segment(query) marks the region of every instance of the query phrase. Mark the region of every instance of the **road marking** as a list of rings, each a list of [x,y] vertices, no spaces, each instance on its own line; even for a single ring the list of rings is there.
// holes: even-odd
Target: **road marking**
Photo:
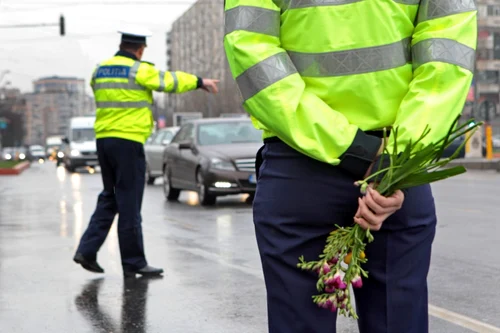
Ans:
[[[475,332],[482,333],[500,333],[500,328],[496,327],[462,315],[453,312],[433,305],[429,304],[429,314],[434,317],[436,317],[454,324],[471,330]]]
[[[479,333],[500,333],[500,328],[496,327],[448,310],[429,304],[429,314],[434,317],[438,318],[453,324],[470,330]],[[230,268],[235,269],[263,280],[264,279],[263,274],[260,269],[253,268],[231,263],[227,261],[219,255],[205,250],[193,248],[177,247],[181,250],[204,258],[213,261]]]

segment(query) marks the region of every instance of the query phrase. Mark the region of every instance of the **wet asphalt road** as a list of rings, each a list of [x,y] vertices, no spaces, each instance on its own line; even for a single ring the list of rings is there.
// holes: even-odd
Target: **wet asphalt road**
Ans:
[[[103,332],[236,333],[266,333],[266,315],[265,292],[254,235],[251,210],[242,196],[223,198],[214,209],[199,207],[195,193],[184,193],[179,203],[165,203],[160,182],[146,188],[143,206],[143,225],[148,263],[166,268],[165,278],[150,280],[139,279],[123,282],[115,224],[97,259],[107,272],[103,275],[95,275],[85,271],[71,260],[80,237],[94,209],[101,182],[99,174],[70,174],[48,163],[33,166],[20,176],[0,176],[0,333],[35,332]],[[500,239],[498,190],[500,185],[500,173],[471,173],[434,186],[440,219],[429,282],[430,304],[500,328]],[[457,318],[445,311],[431,318],[431,333],[490,332],[494,330],[464,329]],[[347,333],[357,332],[353,322],[340,319],[337,332]]]

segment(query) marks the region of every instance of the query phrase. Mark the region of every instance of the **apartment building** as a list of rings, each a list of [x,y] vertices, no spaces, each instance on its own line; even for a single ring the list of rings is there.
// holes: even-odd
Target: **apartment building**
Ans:
[[[42,144],[47,136],[54,135],[62,135],[67,133],[70,118],[90,113],[95,109],[94,104],[90,98],[85,92],[85,80],[72,77],[60,77],[54,76],[52,77],[42,78],[33,82],[33,88],[34,92],[25,95],[27,107],[25,117],[25,142],[29,144]]]
[[[478,47],[477,52],[476,75],[479,99],[482,100],[488,99],[498,105],[499,104],[500,84],[500,0],[476,0],[478,8]]]
[[[179,70],[192,73],[199,76],[212,78],[221,80],[220,84],[221,92],[217,95],[208,94],[203,91],[192,92],[188,94],[178,95],[171,94],[166,96],[167,120],[171,120],[172,112],[201,112],[206,117],[218,117],[222,114],[243,113],[242,102],[240,95],[229,68],[223,46],[224,28],[224,0],[199,0],[177,20],[173,24],[171,30],[167,35],[167,70]]]

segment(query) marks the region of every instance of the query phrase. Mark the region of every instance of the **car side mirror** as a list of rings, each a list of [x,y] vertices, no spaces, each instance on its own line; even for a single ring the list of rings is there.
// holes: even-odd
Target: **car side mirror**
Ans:
[[[171,142],[168,140],[162,140],[161,145],[165,146],[169,144]]]
[[[192,143],[190,142],[182,142],[180,143],[179,144],[179,149],[191,149],[192,147]]]

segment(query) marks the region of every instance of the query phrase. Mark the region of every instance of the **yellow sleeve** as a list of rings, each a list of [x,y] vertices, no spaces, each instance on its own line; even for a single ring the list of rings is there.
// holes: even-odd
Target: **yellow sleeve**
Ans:
[[[199,84],[198,85],[199,78],[194,75],[180,71],[164,72],[157,69],[149,63],[142,63],[137,73],[136,80],[138,84],[145,87],[150,90],[169,93],[183,93],[197,89]]]
[[[308,89],[287,53],[281,46],[280,37],[280,9],[271,0],[226,0],[225,9],[225,32],[224,45],[230,68],[239,88],[244,101],[244,107],[248,113],[290,146],[311,158],[342,167],[359,179],[363,176],[376,155],[381,143],[380,138],[366,134],[356,126],[350,123],[344,115],[333,109]]]
[[[471,85],[475,63],[475,53],[477,38],[477,14],[474,0],[451,1],[437,0],[422,0],[420,5],[417,23],[412,40],[413,79],[408,92],[400,105],[394,126],[398,128],[398,151],[403,150],[410,140],[414,142],[419,138],[428,124],[430,129],[429,135],[422,141],[417,149],[438,141],[445,136],[455,120],[463,110],[466,98]],[[394,144],[391,138],[388,149],[392,151]]]

